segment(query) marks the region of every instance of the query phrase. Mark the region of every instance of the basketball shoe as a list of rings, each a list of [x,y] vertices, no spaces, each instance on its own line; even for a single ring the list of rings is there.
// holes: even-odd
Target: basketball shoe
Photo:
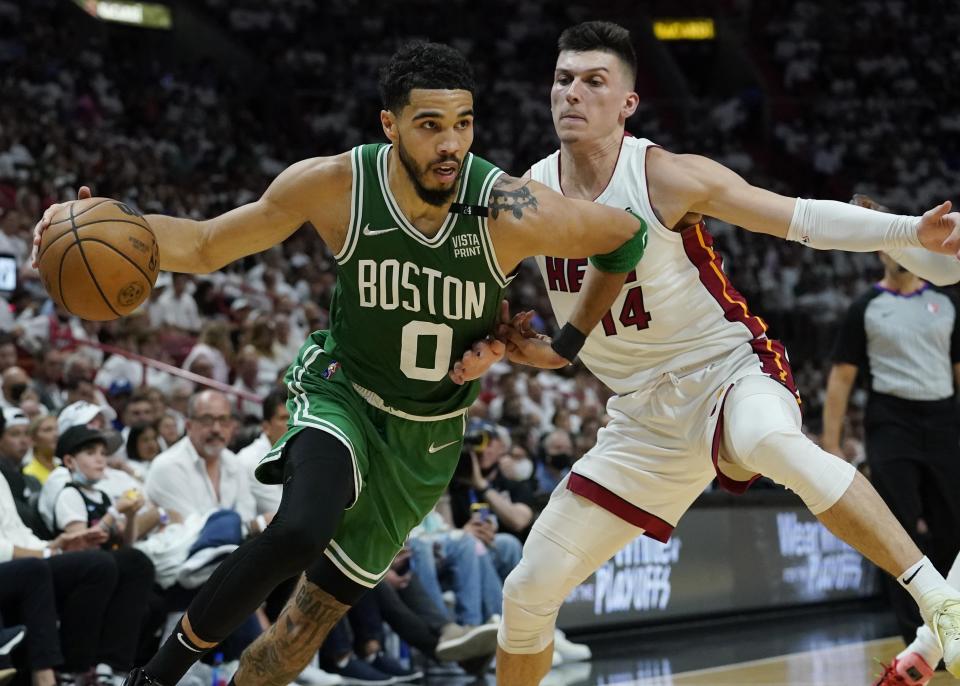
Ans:
[[[952,599],[944,602],[934,612],[932,624],[943,651],[943,659],[948,672],[956,678],[960,678],[960,600]]]

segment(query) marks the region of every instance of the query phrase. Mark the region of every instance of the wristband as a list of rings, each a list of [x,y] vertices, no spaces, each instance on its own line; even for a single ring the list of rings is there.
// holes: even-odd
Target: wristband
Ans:
[[[574,326],[568,322],[561,329],[558,335],[551,341],[551,348],[559,355],[571,363],[576,359],[586,340],[586,335],[581,332]]]
[[[53,552],[51,548],[46,546],[43,550],[42,554],[42,558],[44,559],[48,559],[52,556]]]
[[[167,512],[164,508],[159,507],[157,508],[158,518],[158,522],[161,526],[165,526],[169,524],[170,520],[169,514]]]
[[[255,522],[259,530],[259,533],[262,533],[267,527],[267,523],[265,518],[263,514],[258,514],[255,519]]]
[[[115,520],[119,521],[122,515],[117,508],[113,504],[107,509],[107,514],[112,516]]]
[[[590,263],[598,270],[608,273],[626,273],[633,270],[644,254],[648,239],[647,223],[634,212],[626,210],[640,221],[640,226],[634,235],[619,247],[609,253],[593,256],[589,258]]]

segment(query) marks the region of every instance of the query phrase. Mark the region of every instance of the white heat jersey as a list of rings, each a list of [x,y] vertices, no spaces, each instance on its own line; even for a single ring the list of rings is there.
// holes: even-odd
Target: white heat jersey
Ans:
[[[647,189],[645,158],[652,141],[626,136],[612,178],[595,202],[630,210],[642,217],[648,226],[648,242],[644,256],[627,279],[611,310],[590,334],[579,356],[592,373],[619,395],[636,391],[665,373],[704,365],[737,349],[757,352],[764,372],[786,383],[789,370],[782,345],[765,337],[766,323],[748,311],[745,299],[734,288],[722,270],[721,258],[712,249],[713,241],[703,223],[675,233],[663,225],[653,211]],[[588,260],[539,256],[537,260],[557,320],[561,325],[569,319],[580,290]],[[531,167],[532,178],[560,193],[560,157],[559,150]]]

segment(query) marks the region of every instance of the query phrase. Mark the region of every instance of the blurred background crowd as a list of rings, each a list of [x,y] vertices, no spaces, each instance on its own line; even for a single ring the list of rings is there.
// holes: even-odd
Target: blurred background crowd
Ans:
[[[326,327],[336,264],[309,226],[276,248],[202,277],[163,273],[150,300],[136,314],[114,323],[85,323],[54,307],[28,264],[32,226],[48,204],[72,197],[81,183],[148,212],[207,218],[256,198],[279,171],[296,160],[380,139],[376,73],[403,39],[418,37],[449,42],[470,56],[479,78],[475,151],[516,175],[557,147],[547,104],[557,37],[564,26],[589,18],[611,18],[633,30],[640,58],[640,108],[627,129],[675,151],[709,155],[761,186],[793,195],[845,200],[864,191],[897,211],[917,213],[954,195],[960,179],[960,119],[952,80],[960,65],[960,13],[914,10],[907,0],[858,0],[851,2],[716,0],[684,3],[684,14],[714,17],[719,29],[716,41],[663,43],[650,37],[650,18],[677,14],[675,2],[507,2],[244,0],[173,4],[214,47],[209,55],[174,34],[100,25],[66,0],[0,1],[0,252],[16,256],[19,286],[0,300],[0,403],[4,416],[0,462],[15,509],[0,509],[0,562],[86,555],[90,564],[113,565],[114,590],[137,605],[144,629],[134,642],[111,636],[110,625],[131,622],[112,604],[82,611],[98,614],[103,640],[74,651],[77,623],[59,617],[63,656],[29,654],[34,675],[83,682],[108,683],[154,645],[167,613],[183,607],[203,569],[186,583],[174,570],[196,554],[191,547],[222,523],[210,522],[210,509],[236,512],[226,547],[255,532],[276,510],[275,493],[251,491],[249,469],[286,423],[277,383],[309,331]],[[483,394],[471,411],[471,432],[451,495],[424,524],[372,609],[362,610],[320,663],[330,673],[369,666],[383,678],[409,677],[410,669],[390,662],[372,616],[389,615],[406,642],[433,658],[454,657],[469,671],[477,666],[449,646],[472,642],[499,613],[498,584],[517,560],[522,536],[553,486],[595,441],[609,392],[581,367],[546,373],[500,363],[485,377]],[[883,272],[875,255],[816,252],[710,221],[728,275],[789,351],[804,402],[805,429],[816,437],[836,326],[849,303]],[[67,429],[87,426],[108,431],[79,446],[104,444],[110,466],[97,484],[126,526],[108,526],[109,541],[55,519],[64,482],[76,482],[80,462],[57,448]],[[538,328],[550,332],[555,326],[536,266],[528,264],[510,288],[512,309],[536,309]],[[176,471],[187,454],[236,466],[235,494],[205,493],[202,474]],[[468,495],[491,483],[516,506],[478,518]],[[33,572],[51,585],[61,614],[71,592],[57,574]],[[197,477],[198,501],[178,499],[169,483]],[[24,608],[13,608],[0,590],[4,624],[27,624]],[[857,412],[851,412],[846,451],[859,456]],[[269,621],[270,607],[237,640],[241,648]],[[568,644],[560,659],[584,659],[583,646]],[[220,383],[217,392],[170,367]],[[142,364],[119,351],[171,365],[166,369]],[[339,683],[315,670],[310,683]]]

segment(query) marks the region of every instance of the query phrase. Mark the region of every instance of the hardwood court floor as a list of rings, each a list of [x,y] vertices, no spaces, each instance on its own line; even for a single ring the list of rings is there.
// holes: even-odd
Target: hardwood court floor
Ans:
[[[658,678],[633,682],[638,686],[739,686],[743,685],[786,686],[850,686],[871,684],[880,670],[878,660],[887,661],[904,646],[900,638],[887,638],[860,643],[834,646],[781,656],[675,674],[665,680]],[[948,673],[938,672],[929,686],[944,686],[957,683]]]

